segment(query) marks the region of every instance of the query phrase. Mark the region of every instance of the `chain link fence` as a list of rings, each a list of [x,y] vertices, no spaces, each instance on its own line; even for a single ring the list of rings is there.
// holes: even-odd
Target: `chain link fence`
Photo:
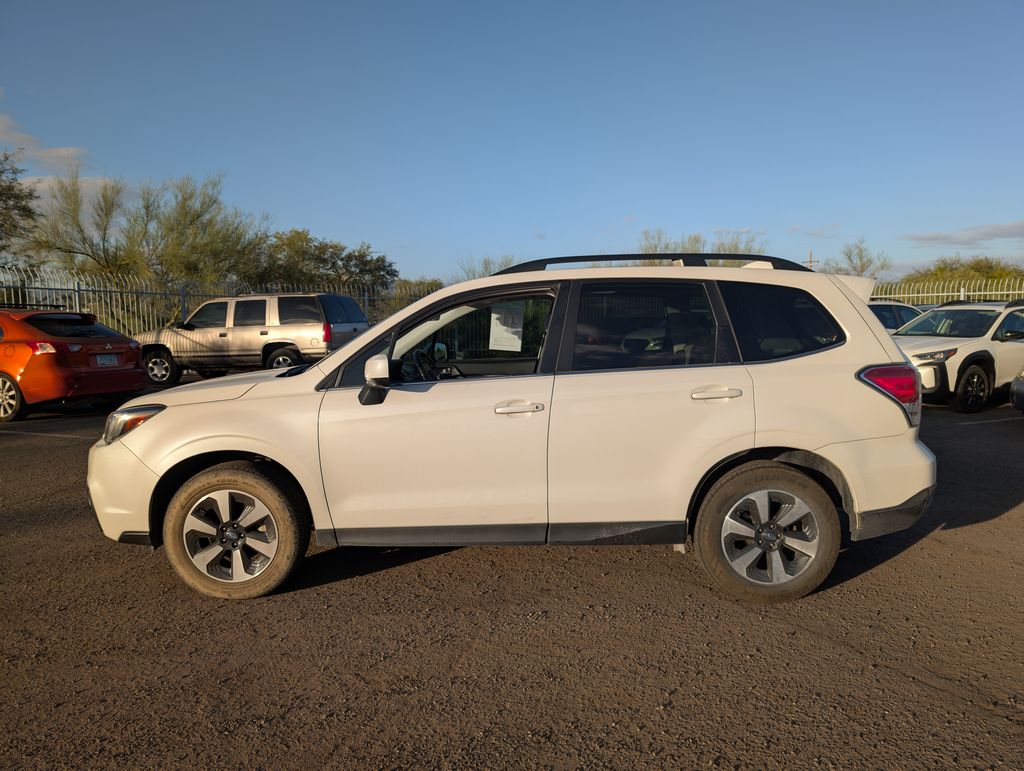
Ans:
[[[428,289],[412,286],[397,290],[380,291],[356,284],[340,283],[284,284],[269,286],[250,286],[239,284],[208,285],[185,283],[166,283],[127,275],[105,276],[51,268],[0,267],[0,306],[50,307],[94,314],[100,322],[131,336],[183,320],[202,303],[212,298],[250,294],[298,292],[325,292],[349,295],[361,306],[371,322],[376,323],[429,293]]]

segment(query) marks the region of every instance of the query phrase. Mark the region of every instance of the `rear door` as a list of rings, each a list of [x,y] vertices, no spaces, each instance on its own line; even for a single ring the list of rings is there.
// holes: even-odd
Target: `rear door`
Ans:
[[[577,283],[568,312],[553,390],[549,444],[549,542],[583,542],[615,539],[683,542],[689,499],[704,473],[721,459],[754,446],[754,396],[749,372],[738,361],[713,284],[690,280],[597,280]]]
[[[262,366],[262,347],[269,339],[269,330],[267,324],[267,299],[239,299],[234,302],[231,327],[228,328],[228,351],[233,364],[256,366]]]
[[[323,338],[323,330],[324,320],[323,313],[315,295],[287,295],[277,297],[277,308],[279,327],[274,330],[274,337],[281,341],[292,343],[305,355],[317,358],[326,354],[326,347]]]

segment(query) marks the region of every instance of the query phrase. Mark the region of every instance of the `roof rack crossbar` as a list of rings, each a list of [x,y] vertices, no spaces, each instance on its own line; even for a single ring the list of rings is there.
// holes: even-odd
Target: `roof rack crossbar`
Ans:
[[[775,270],[785,270],[811,272],[806,266],[786,259],[764,255],[742,254],[676,253],[660,253],[658,254],[628,254],[568,256],[539,259],[517,264],[492,275],[501,275],[543,270],[553,265],[576,263],[633,261],[640,260],[664,260],[682,263],[686,267],[708,267],[709,260],[743,260],[749,262],[761,262],[770,264]]]

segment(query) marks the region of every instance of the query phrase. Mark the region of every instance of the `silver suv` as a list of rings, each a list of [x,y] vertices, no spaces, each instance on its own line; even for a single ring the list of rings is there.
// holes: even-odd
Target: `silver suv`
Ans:
[[[221,375],[231,369],[284,368],[319,359],[345,343],[368,327],[367,317],[351,297],[335,294],[267,294],[219,298],[204,303],[185,321],[168,328],[142,333],[136,337],[142,347],[143,362],[149,378],[154,384],[173,385],[178,382],[184,369],[192,369],[205,378]]]

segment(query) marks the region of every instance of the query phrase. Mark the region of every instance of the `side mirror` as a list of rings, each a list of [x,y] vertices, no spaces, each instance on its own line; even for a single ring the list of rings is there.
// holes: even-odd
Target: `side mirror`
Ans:
[[[382,403],[387,394],[390,384],[390,375],[391,363],[387,355],[382,353],[368,358],[364,366],[364,376],[366,384],[360,392],[359,397],[360,403],[364,405],[374,405]]]
[[[174,328],[189,331],[195,330],[195,326],[188,322],[179,321],[174,324]]]
[[[1017,341],[1024,340],[1024,331],[1018,330],[1007,330],[1002,334],[1001,339],[1003,341]]]

